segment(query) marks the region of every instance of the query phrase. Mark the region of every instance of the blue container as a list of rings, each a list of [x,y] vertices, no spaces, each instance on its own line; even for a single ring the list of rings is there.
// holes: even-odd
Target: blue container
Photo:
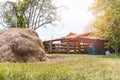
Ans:
[[[90,47],[90,53],[91,55],[95,55],[96,53],[95,47],[93,42],[92,44],[91,42]]]

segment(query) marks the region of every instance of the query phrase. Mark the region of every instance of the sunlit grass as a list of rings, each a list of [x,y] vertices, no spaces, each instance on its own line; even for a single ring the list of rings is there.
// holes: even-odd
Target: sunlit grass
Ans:
[[[52,62],[48,62],[30,63],[0,63],[0,80],[120,80],[120,75],[119,77],[120,71],[120,58],[112,59],[114,58],[103,58],[106,56],[89,55],[71,54],[49,54],[49,57],[56,57],[73,58],[69,61],[65,61],[56,62],[58,61]]]

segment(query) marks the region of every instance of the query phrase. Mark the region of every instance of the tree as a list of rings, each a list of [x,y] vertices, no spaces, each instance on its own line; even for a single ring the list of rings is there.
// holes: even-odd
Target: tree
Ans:
[[[12,27],[18,27],[25,28],[25,24],[26,25],[25,23],[24,14],[25,9],[24,11],[20,10],[23,8],[19,8],[20,5],[14,2],[7,1],[2,7],[1,20],[3,24],[3,26],[6,26],[7,28]]]
[[[95,2],[91,8],[90,10],[93,12],[94,16],[96,16],[96,19],[93,23],[94,28],[95,30],[94,34],[97,36],[108,39],[109,40],[109,44],[108,45],[112,47],[115,51],[115,53],[118,53],[118,51],[120,44],[120,35],[119,37],[120,33],[120,1],[118,0],[103,0],[105,1],[101,0],[95,0]]]
[[[2,21],[7,24],[4,24],[11,27],[19,27],[26,28],[30,28],[35,30],[42,26],[45,26],[47,24],[54,24],[58,19],[59,21],[58,17],[59,18],[57,14],[57,8],[52,2],[52,0],[22,0],[20,1],[16,2],[18,3],[14,2],[7,1],[4,5],[2,11],[3,9],[3,12],[1,16],[2,16]]]

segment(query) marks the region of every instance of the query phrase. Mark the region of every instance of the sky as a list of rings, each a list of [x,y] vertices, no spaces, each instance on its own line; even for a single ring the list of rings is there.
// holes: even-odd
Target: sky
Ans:
[[[58,23],[56,26],[51,25],[47,25],[47,27],[41,27],[35,31],[39,34],[39,36],[43,41],[45,40],[49,40],[51,39],[60,38],[66,36],[68,34],[70,33],[68,32],[73,32],[78,34],[80,33],[84,33],[88,30],[85,30],[88,28],[86,28],[91,22],[94,18],[91,12],[89,11],[88,10],[88,9],[92,4],[94,1],[95,0],[54,0],[55,5],[58,6],[64,6],[68,8],[66,10],[65,8],[62,12],[61,10],[60,13],[57,13],[61,15],[61,21],[59,22]],[[8,0],[0,0],[0,2],[6,1]],[[9,0],[12,1],[17,1],[15,0]]]

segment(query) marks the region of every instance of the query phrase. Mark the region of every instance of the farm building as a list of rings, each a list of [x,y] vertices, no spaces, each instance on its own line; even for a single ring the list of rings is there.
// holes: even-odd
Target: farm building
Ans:
[[[51,53],[64,53],[71,54],[69,53],[82,54],[103,54],[105,51],[105,47],[104,49],[105,45],[105,42],[106,44],[107,40],[100,38],[98,38],[91,36],[91,33],[86,33],[84,34],[78,34],[74,35],[61,38],[52,40],[44,41],[43,43],[45,47],[46,51],[46,52]]]

